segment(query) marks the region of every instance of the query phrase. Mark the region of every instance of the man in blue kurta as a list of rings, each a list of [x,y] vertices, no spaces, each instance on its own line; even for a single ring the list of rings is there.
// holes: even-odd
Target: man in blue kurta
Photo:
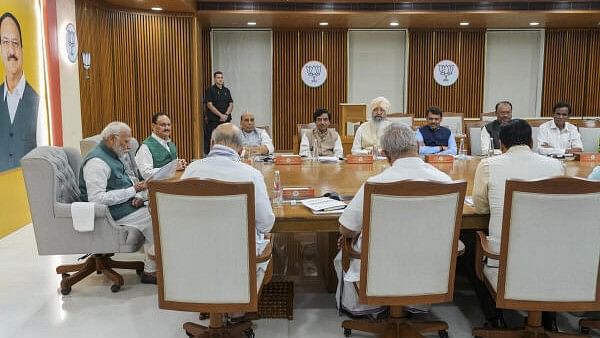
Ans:
[[[418,129],[416,133],[416,139],[419,145],[419,155],[436,154],[444,154],[455,155],[457,152],[456,142],[453,134],[450,129],[447,128],[440,125],[442,118],[442,110],[436,106],[427,108],[427,122],[428,124]]]

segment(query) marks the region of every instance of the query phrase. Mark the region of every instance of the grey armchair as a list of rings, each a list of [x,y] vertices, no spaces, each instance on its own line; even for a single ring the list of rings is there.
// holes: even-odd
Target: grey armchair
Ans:
[[[139,274],[143,273],[144,262],[122,262],[111,260],[113,253],[125,253],[136,252],[143,244],[144,238],[141,232],[135,228],[116,224],[105,205],[96,204],[94,230],[90,232],[79,232],[74,230],[71,215],[71,203],[77,201],[79,197],[78,181],[82,157],[76,149],[42,146],[34,149],[21,159],[22,166],[38,251],[42,255],[89,254],[87,260],[80,264],[58,266],[56,270],[58,274],[62,274],[61,293],[65,295],[70,293],[72,285],[94,272],[105,274],[113,283],[110,291],[117,292],[124,283],[122,276],[112,268],[133,269]]]

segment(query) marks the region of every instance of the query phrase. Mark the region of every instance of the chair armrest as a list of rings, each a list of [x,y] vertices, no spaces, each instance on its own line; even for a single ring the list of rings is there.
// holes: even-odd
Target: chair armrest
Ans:
[[[256,257],[256,263],[260,263],[268,261],[270,258],[271,260],[272,252],[272,243],[270,242],[268,242],[264,249],[262,253]]]
[[[55,217],[60,218],[72,218],[71,209],[71,204],[63,203],[55,203],[54,208],[54,213]],[[109,215],[107,206],[99,203],[95,203],[94,208],[94,214],[95,218],[101,218],[105,217]]]
[[[475,268],[476,276],[482,281],[484,280],[483,271],[484,258],[486,257],[498,260],[500,258],[498,254],[493,253],[493,252],[486,237],[485,233],[481,231],[476,232],[478,240],[476,238],[475,263]]]

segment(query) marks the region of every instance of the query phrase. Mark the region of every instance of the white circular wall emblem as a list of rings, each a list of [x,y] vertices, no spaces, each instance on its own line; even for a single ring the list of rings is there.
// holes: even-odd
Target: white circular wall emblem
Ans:
[[[435,81],[442,86],[450,86],[454,84],[457,80],[459,76],[459,70],[457,65],[453,61],[449,60],[442,60],[435,65],[433,72]]]
[[[77,61],[78,51],[78,45],[76,31],[74,25],[70,22],[66,27],[65,32],[66,50],[68,58],[71,63],[75,63]]]
[[[305,64],[302,68],[301,73],[301,77],[303,81],[307,86],[315,88],[315,87],[319,87],[324,84],[327,78],[327,70],[325,66],[319,61],[311,60]]]

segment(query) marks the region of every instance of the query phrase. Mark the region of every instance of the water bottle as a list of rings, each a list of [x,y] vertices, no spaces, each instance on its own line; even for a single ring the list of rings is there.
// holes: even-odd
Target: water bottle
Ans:
[[[490,138],[490,147],[488,151],[488,156],[494,156],[494,139],[492,138]]]
[[[459,156],[458,158],[462,160],[466,159],[467,158],[466,151],[464,145],[464,138],[460,138],[459,148],[458,152]]]
[[[372,147],[372,151],[373,161],[376,161],[378,156],[378,148],[376,144],[375,143]]]
[[[316,162],[318,162],[319,156],[319,144],[317,139],[315,138],[313,142],[312,156],[312,160]]]
[[[273,203],[274,207],[281,207],[282,203],[283,196],[282,195],[282,188],[281,183],[280,174],[279,170],[276,170],[274,174],[273,193],[272,195],[273,199]]]

